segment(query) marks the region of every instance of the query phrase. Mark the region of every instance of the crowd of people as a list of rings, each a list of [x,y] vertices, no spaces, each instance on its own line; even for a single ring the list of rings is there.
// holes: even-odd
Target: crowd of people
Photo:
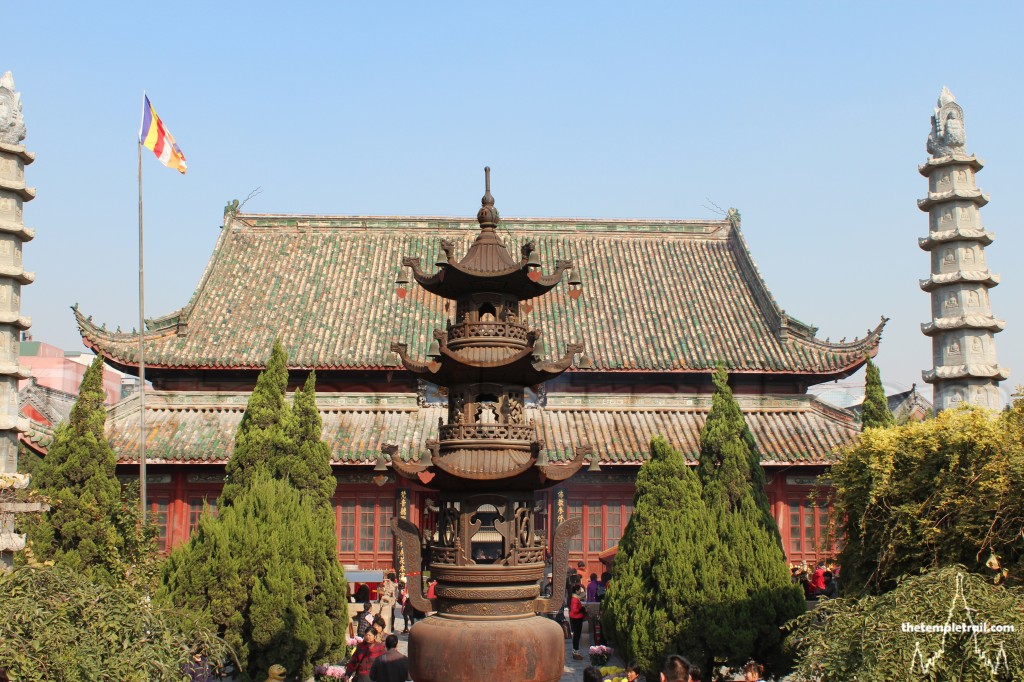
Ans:
[[[666,660],[659,675],[659,682],[702,682],[702,670],[697,664],[689,662],[686,658],[678,655],[669,655]],[[759,682],[763,679],[764,669],[761,665],[751,661],[742,668],[742,682]],[[590,666],[583,671],[583,682],[600,682],[604,679],[600,668],[596,666]],[[625,667],[625,679],[629,682],[648,682],[643,680],[637,664],[631,663]]]
[[[585,602],[599,602],[603,599],[608,583],[611,579],[611,574],[607,572],[603,573],[599,579],[597,573],[591,573],[588,582],[584,585],[585,565],[582,561],[577,563],[575,570],[571,566],[566,578],[565,606],[568,610],[569,629],[572,640],[572,656],[574,660],[582,660],[583,656],[580,652],[580,643],[584,624],[589,616],[588,612],[585,606]],[[555,616],[556,621],[562,622],[564,615],[560,612]],[[599,644],[597,635],[592,632],[593,644]]]
[[[377,605],[369,601],[369,588],[363,584],[356,592],[356,597],[362,597],[363,609],[353,618],[349,634],[354,634],[358,642],[346,666],[346,679],[350,682],[405,682],[410,679],[408,658],[397,650],[399,639],[394,633],[397,616],[401,614],[403,621],[403,633],[408,633],[416,618],[425,616],[411,607],[404,582],[396,582],[395,573],[389,573],[378,587]],[[359,592],[365,586],[367,591]]]
[[[813,569],[805,563],[791,565],[791,578],[793,582],[802,586],[806,600],[817,600],[823,598],[837,598],[839,594],[840,567],[834,561],[819,561]]]

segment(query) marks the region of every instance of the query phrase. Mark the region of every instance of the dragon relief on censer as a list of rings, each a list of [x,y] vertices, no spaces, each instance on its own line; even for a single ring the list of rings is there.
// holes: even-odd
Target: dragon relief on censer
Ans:
[[[527,387],[536,387],[568,370],[585,348],[579,343],[569,343],[560,359],[547,360],[540,332],[523,322],[532,300],[548,293],[569,273],[570,297],[577,300],[582,285],[571,260],[558,260],[551,274],[543,274],[532,243],[523,244],[518,262],[495,231],[501,220],[490,191],[490,168],[486,168],[486,191],[477,218],[481,230],[463,258],[458,261],[452,241],[441,240],[436,273],[423,271],[420,258],[406,257],[402,264],[424,290],[456,304],[454,319],[435,331],[426,362],[410,358],[406,343],[391,344],[405,368],[418,378],[442,388],[448,396],[448,420],[439,419],[438,438],[429,440],[417,459],[403,459],[393,443],[382,448],[396,472],[437,492],[433,505],[438,525],[426,544],[429,571],[437,581],[434,599],[425,598],[420,579],[409,580],[410,598],[418,610],[437,612],[412,628],[409,645],[413,679],[417,682],[448,682],[507,679],[553,682],[562,676],[564,649],[561,627],[538,614],[557,610],[562,603],[569,539],[580,531],[580,518],[561,522],[553,537],[554,594],[543,600],[538,583],[544,575],[547,539],[537,528],[534,492],[569,478],[596,455],[589,445],[579,444],[569,462],[549,462],[533,419],[527,420],[523,402]],[[392,524],[408,565],[415,570],[423,562],[420,530],[406,519],[395,519]],[[398,280],[400,287],[409,281],[403,275]]]

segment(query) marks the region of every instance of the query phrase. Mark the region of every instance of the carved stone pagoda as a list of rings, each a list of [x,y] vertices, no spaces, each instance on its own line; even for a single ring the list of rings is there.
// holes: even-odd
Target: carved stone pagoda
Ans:
[[[454,305],[454,320],[433,332],[434,341],[424,362],[411,359],[403,342],[391,345],[406,368],[418,377],[441,388],[448,395],[448,420],[440,419],[438,438],[429,440],[419,461],[399,458],[397,445],[383,446],[396,472],[436,491],[437,531],[427,542],[428,568],[436,583],[434,599],[424,597],[418,575],[409,581],[411,602],[418,610],[438,612],[412,627],[409,644],[411,675],[416,682],[553,681],[561,679],[565,657],[562,630],[554,621],[535,614],[556,610],[562,605],[569,538],[580,531],[580,518],[564,521],[554,533],[553,595],[541,600],[539,583],[545,572],[546,538],[537,528],[534,491],[564,480],[579,470],[591,449],[580,444],[569,462],[548,463],[533,420],[527,420],[524,401],[527,390],[562,374],[583,351],[583,344],[569,344],[562,358],[546,361],[540,334],[523,321],[532,303],[558,285],[574,263],[560,259],[551,274],[542,274],[531,242],[524,243],[517,262],[496,232],[500,218],[491,193],[488,167],[485,193],[477,218],[481,231],[460,261],[450,240],[442,240],[435,273],[424,272],[417,257],[403,259],[418,285]],[[392,522],[409,567],[415,572],[422,563],[420,531],[406,519]],[[571,296],[576,299],[581,283],[576,276],[570,278]],[[404,287],[408,280],[400,275],[398,284]]]
[[[993,317],[988,292],[999,283],[999,277],[988,270],[983,249],[994,240],[994,235],[983,228],[979,210],[990,199],[977,187],[975,177],[984,164],[972,154],[967,154],[963,111],[951,92],[944,86],[933,114],[927,145],[931,158],[918,169],[929,181],[929,196],[918,201],[918,208],[929,213],[929,236],[919,240],[920,248],[931,253],[931,277],[920,282],[921,288],[931,294],[932,321],[922,324],[922,332],[931,337],[933,345],[933,369],[921,372],[925,381],[933,384],[933,401],[936,411],[968,403],[993,408],[999,405],[998,383],[1008,378],[1010,371],[998,365],[994,335],[1002,330],[1006,323]]]
[[[25,548],[25,537],[13,531],[13,513],[18,512],[40,511],[42,505],[2,499],[12,496],[10,490],[27,488],[29,476],[17,473],[18,435],[28,430],[28,421],[20,416],[18,401],[18,381],[29,377],[29,371],[19,364],[20,333],[31,326],[31,320],[21,315],[20,306],[21,286],[31,283],[35,275],[24,270],[22,260],[22,244],[34,238],[34,231],[22,225],[23,203],[35,198],[35,189],[26,186],[23,169],[36,158],[22,144],[26,134],[19,93],[15,93],[13,75],[8,71],[0,79],[0,565],[10,565],[11,552]]]

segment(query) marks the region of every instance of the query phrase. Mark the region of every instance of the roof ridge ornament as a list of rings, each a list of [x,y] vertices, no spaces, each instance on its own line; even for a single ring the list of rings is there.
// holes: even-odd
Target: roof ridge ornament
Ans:
[[[21,94],[15,91],[15,85],[12,72],[7,70],[0,78],[0,143],[18,145],[26,138],[26,130],[22,111]]]
[[[484,168],[485,174],[485,193],[481,200],[481,207],[477,215],[477,219],[482,229],[494,229],[500,221],[500,216],[498,211],[494,206],[495,201],[490,191],[490,166]]]
[[[950,156],[966,156],[966,136],[963,111],[962,107],[955,101],[955,95],[944,85],[931,118],[931,127],[925,149],[935,158]]]

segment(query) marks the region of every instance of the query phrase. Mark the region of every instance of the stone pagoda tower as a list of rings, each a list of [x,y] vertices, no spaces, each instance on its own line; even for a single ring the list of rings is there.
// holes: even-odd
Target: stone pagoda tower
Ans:
[[[460,261],[451,241],[441,240],[436,273],[421,271],[419,258],[403,259],[419,286],[454,303],[454,319],[433,333],[434,342],[424,363],[408,357],[406,343],[392,344],[405,367],[419,378],[443,388],[448,395],[448,420],[417,460],[405,461],[392,444],[383,448],[396,472],[436,490],[437,534],[426,538],[430,575],[437,580],[435,599],[424,598],[418,576],[408,582],[414,607],[437,614],[414,625],[409,640],[411,675],[416,682],[494,682],[498,680],[553,682],[563,675],[564,639],[558,624],[535,613],[557,610],[562,605],[569,538],[580,530],[580,518],[565,521],[555,530],[553,562],[553,596],[541,600],[539,584],[545,570],[546,537],[536,530],[534,491],[572,476],[592,451],[588,446],[576,446],[573,460],[563,463],[546,462],[534,422],[526,419],[525,391],[563,373],[583,351],[582,344],[569,344],[563,357],[547,362],[538,331],[529,328],[522,318],[533,305],[525,302],[547,294],[573,266],[572,261],[558,260],[552,274],[542,275],[532,242],[521,246],[521,259],[515,260],[495,231],[500,219],[491,194],[488,168],[486,190],[477,216],[481,231]],[[408,521],[396,519],[393,524],[408,566],[415,572],[421,564],[421,532]],[[569,279],[570,296],[578,297],[579,277]]]
[[[973,155],[967,154],[963,111],[950,91],[944,87],[931,120],[931,129],[926,146],[931,158],[918,169],[929,181],[928,197],[918,201],[918,208],[929,213],[929,236],[919,240],[920,247],[931,254],[931,277],[920,282],[921,288],[931,294],[932,320],[922,325],[922,331],[933,341],[933,368],[922,373],[924,380],[934,386],[933,401],[936,411],[966,403],[993,408],[999,406],[998,383],[1008,377],[1009,371],[998,365],[994,334],[1004,329],[1004,321],[993,318],[988,291],[999,283],[999,277],[988,270],[984,248],[993,241],[995,235],[983,229],[979,210],[989,199],[976,185],[976,174],[984,164]]]
[[[0,496],[11,489],[28,487],[28,477],[17,473],[18,433],[27,430],[27,421],[19,417],[18,394],[18,381],[30,375],[19,363],[20,334],[32,324],[20,311],[21,286],[33,282],[34,274],[24,271],[22,261],[22,244],[34,238],[34,231],[24,227],[22,217],[23,203],[34,198],[35,190],[25,185],[24,168],[36,158],[21,144],[26,134],[19,94],[14,91],[14,82],[11,72],[6,72],[0,79]],[[25,541],[23,536],[13,533],[11,512],[17,508],[31,506],[0,500],[0,562],[10,565],[10,552],[22,549]]]

